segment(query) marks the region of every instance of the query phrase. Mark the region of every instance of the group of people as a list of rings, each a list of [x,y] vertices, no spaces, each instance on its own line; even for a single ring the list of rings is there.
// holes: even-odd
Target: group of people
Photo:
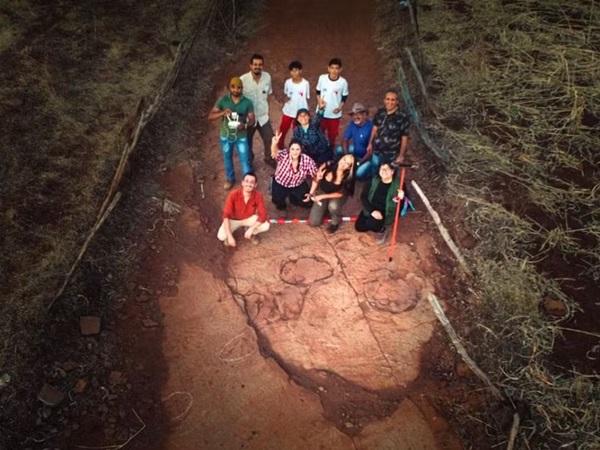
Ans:
[[[290,76],[284,83],[282,117],[278,129],[274,134],[269,115],[269,98],[273,93],[271,77],[264,69],[264,57],[255,53],[250,59],[249,72],[229,80],[228,93],[218,100],[208,116],[210,120],[221,120],[220,133],[220,145],[224,161],[225,177],[224,189],[230,190],[236,181],[232,155],[235,148],[244,176],[240,186],[228,193],[223,213],[223,220],[217,236],[226,246],[236,246],[234,231],[241,226],[247,228],[243,236],[255,243],[259,242],[256,235],[270,229],[263,197],[257,189],[257,178],[253,170],[254,155],[252,142],[255,132],[259,132],[264,148],[264,162],[275,168],[270,189],[273,203],[278,210],[285,211],[290,204],[310,209],[308,221],[311,226],[320,226],[327,211],[331,215],[327,232],[334,233],[341,223],[341,210],[347,198],[353,195],[356,181],[366,181],[361,196],[362,210],[355,224],[356,231],[372,231],[381,233],[380,239],[384,241],[398,203],[405,197],[396,175],[397,165],[403,162],[408,145],[409,117],[400,109],[398,93],[391,89],[385,93],[384,104],[370,120],[367,108],[361,103],[354,103],[349,113],[351,118],[342,136],[341,143],[337,143],[344,106],[349,96],[349,84],[342,76],[342,61],[338,58],[331,59],[327,67],[327,73],[319,76],[316,88],[316,111],[312,115],[309,108],[310,82],[302,77],[303,67],[301,61],[292,61],[288,67]],[[286,147],[285,140],[291,127],[293,136]]]

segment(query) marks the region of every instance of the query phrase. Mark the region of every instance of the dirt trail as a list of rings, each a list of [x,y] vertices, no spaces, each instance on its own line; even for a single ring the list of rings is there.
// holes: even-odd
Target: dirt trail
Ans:
[[[185,163],[168,171],[159,180],[170,198],[185,207],[173,229],[174,240],[166,234],[160,246],[168,250],[148,260],[144,286],[156,284],[168,266],[177,276],[176,286],[163,292],[158,302],[164,318],[162,332],[162,364],[169,368],[161,388],[169,424],[156,432],[161,435],[162,449],[232,448],[279,449],[457,449],[463,446],[424,396],[419,380],[425,348],[436,322],[423,296],[433,290],[443,275],[435,260],[436,246],[426,233],[420,212],[402,221],[402,235],[391,265],[371,236],[355,234],[349,224],[333,235],[302,225],[275,225],[258,247],[242,241],[236,251],[226,252],[215,238],[220,208],[224,199],[222,165],[215,124],[201,143],[198,167]],[[385,87],[373,40],[372,13],[367,2],[321,1],[268,1],[262,29],[244,46],[247,54],[262,53],[279,97],[290,60],[301,59],[312,89],[331,56],[341,57],[351,92],[349,102],[360,101],[372,107],[379,105]],[[261,163],[262,145],[256,136],[255,153],[263,194],[272,170]],[[223,73],[223,84],[229,75],[247,71],[247,56],[242,57],[240,62]],[[278,125],[280,104],[271,102],[273,126]],[[201,198],[197,176],[204,175],[206,198]],[[356,213],[356,200],[346,206],[347,213]],[[146,371],[152,371],[152,361],[146,361]]]

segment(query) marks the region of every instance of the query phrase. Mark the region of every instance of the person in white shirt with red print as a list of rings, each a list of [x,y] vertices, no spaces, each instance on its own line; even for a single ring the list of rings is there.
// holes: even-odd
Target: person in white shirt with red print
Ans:
[[[328,67],[328,73],[320,75],[316,89],[318,100],[323,99],[325,105],[325,109],[323,117],[321,121],[321,129],[326,133],[331,148],[334,149],[339,131],[343,106],[346,101],[349,94],[349,88],[348,83],[345,78],[341,77],[342,67],[342,61],[338,58],[334,58],[330,60]]]

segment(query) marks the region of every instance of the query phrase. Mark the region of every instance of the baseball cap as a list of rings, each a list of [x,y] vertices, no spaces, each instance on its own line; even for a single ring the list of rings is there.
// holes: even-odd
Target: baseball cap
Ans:
[[[297,110],[296,119],[301,113],[305,113],[309,115],[310,115],[310,113],[308,109],[304,108],[301,108]]]
[[[351,115],[357,113],[363,112],[367,112],[367,109],[362,103],[356,102],[352,105],[352,108],[350,114]]]

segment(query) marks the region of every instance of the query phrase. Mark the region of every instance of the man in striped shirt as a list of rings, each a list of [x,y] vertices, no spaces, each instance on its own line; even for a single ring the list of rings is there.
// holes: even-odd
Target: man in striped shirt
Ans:
[[[303,153],[302,145],[297,140],[291,140],[289,149],[279,150],[278,143],[282,132],[278,132],[272,140],[271,151],[272,158],[276,161],[277,165],[272,183],[272,200],[278,210],[285,210],[287,206],[286,200],[289,198],[290,203],[299,206],[307,208],[311,206],[311,202],[304,201],[309,191],[309,187],[306,181],[311,178],[316,174],[317,168],[315,162],[307,155]]]

